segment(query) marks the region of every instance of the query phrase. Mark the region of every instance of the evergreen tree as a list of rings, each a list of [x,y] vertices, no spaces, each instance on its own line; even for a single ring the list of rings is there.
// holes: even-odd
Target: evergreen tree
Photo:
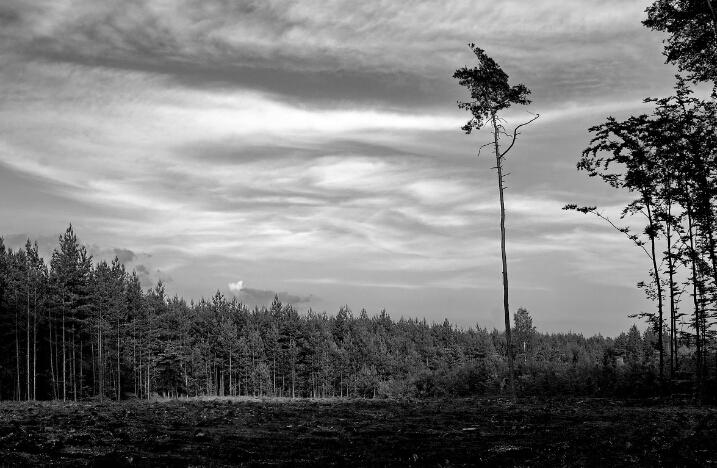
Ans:
[[[506,146],[501,147],[500,140],[501,136],[508,133],[501,122],[500,114],[513,105],[526,105],[530,103],[529,97],[530,90],[523,84],[511,86],[508,81],[508,76],[496,62],[486,54],[484,50],[473,44],[469,44],[478,61],[478,66],[473,68],[463,67],[454,72],[453,78],[458,79],[460,85],[468,88],[471,100],[458,102],[458,108],[470,111],[472,118],[461,128],[468,134],[487,125],[492,126],[493,142],[488,144],[493,146],[497,169],[500,210],[500,225],[504,315],[510,390],[511,394],[515,399],[515,392],[509,308],[509,295],[506,248],[504,190],[504,175],[503,171],[505,158],[516,142],[520,128],[535,120],[538,116],[514,128],[512,135]]]

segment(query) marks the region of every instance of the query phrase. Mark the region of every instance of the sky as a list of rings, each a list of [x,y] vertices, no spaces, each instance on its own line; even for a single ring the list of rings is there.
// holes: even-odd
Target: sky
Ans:
[[[622,117],[644,111],[643,98],[669,95],[675,70],[664,63],[660,35],[641,26],[648,0],[534,0],[340,1],[212,0],[192,1],[4,0],[0,5],[0,236],[14,249],[31,237],[47,257],[70,222],[95,259],[119,258],[149,287],[162,279],[169,294],[197,300],[218,291],[251,304],[269,303],[276,292],[284,302],[333,314],[343,305],[375,315],[384,307],[392,317],[416,317],[438,322],[446,319],[460,326],[503,327],[497,179],[490,156],[476,150],[492,138],[488,129],[467,136],[459,129],[469,116],[455,105],[468,94],[451,76],[456,68],[476,64],[467,43],[476,42],[505,69],[513,83],[525,83],[532,91],[532,105],[505,113],[509,125],[542,115],[523,131],[507,161],[507,246],[511,312],[525,306],[539,330],[616,334],[636,321],[628,316],[652,308],[634,284],[649,277],[645,255],[597,219],[560,210],[567,203],[598,205],[614,215],[627,198],[574,168],[590,137],[587,129],[611,115]]]

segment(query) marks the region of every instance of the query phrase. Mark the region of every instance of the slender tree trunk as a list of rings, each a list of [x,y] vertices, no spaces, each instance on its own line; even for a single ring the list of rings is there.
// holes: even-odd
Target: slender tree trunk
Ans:
[[[52,317],[52,312],[50,308],[48,311],[48,336],[50,368],[51,379],[53,399],[58,399],[57,388],[57,378],[55,370],[56,366],[54,365],[55,361],[55,353],[52,352],[56,349],[55,344],[56,339],[53,341],[53,331],[54,325]]]
[[[660,381],[662,382],[664,378],[664,352],[663,333],[664,329],[663,306],[663,300],[662,285],[660,279],[656,255],[655,238],[656,236],[654,231],[655,227],[650,202],[646,200],[645,206],[647,211],[648,220],[651,229],[650,236],[651,252],[653,267],[654,278],[658,297],[658,335],[659,357],[659,369]]]
[[[291,391],[292,395],[292,399],[295,398],[295,385],[296,375],[295,371],[296,357],[296,344],[293,338],[290,340],[291,362],[291,376],[292,380],[291,384],[292,388]]]
[[[33,389],[32,393],[33,395],[33,401],[37,399],[36,393],[37,373],[37,325],[38,319],[37,296],[37,289],[35,286],[34,293],[34,303],[33,332]]]
[[[696,370],[698,383],[701,385],[702,378],[701,373],[702,349],[701,342],[700,325],[701,321],[700,302],[699,297],[700,297],[698,284],[700,280],[697,271],[697,258],[694,246],[694,235],[691,208],[688,204],[687,210],[688,228],[688,235],[690,252],[693,289],[694,319],[695,336],[697,352],[697,359]]]
[[[27,309],[26,332],[26,398],[28,401],[31,399],[30,384],[30,330],[31,326],[30,319],[30,268],[29,255],[28,257],[28,266],[26,300],[27,304],[26,311]]]
[[[97,325],[97,351],[98,373],[98,390],[100,401],[102,401],[104,397],[104,366],[103,357],[102,334],[101,326],[102,320],[102,310],[100,307],[98,320]]]
[[[714,282],[715,288],[717,288],[717,247],[713,232],[713,227],[714,223],[711,218],[710,221],[706,227],[705,231],[706,231],[707,238],[709,249],[708,253],[710,260],[712,268],[712,278]]]
[[[701,301],[703,305],[701,309],[701,328],[703,348],[702,363],[701,361],[702,368],[701,372],[704,381],[708,376],[708,372],[707,363],[709,355],[709,343],[708,328],[711,324],[708,322],[710,306],[709,292],[708,279],[702,276]],[[701,254],[700,263],[702,265],[708,265],[707,261],[704,257],[704,254]],[[702,233],[703,239],[706,234]],[[704,273],[708,276],[707,272]]]
[[[73,324],[72,333],[72,375],[73,397],[74,401],[77,401],[76,368],[76,357],[75,334],[75,329]]]
[[[509,303],[509,293],[507,263],[506,247],[504,190],[502,166],[502,158],[500,152],[498,137],[498,130],[495,112],[491,114],[494,137],[494,147],[496,159],[496,165],[498,176],[498,182],[500,206],[501,253],[502,265],[503,295],[504,315],[505,323],[506,351],[508,364],[509,384],[511,397],[515,400],[516,394],[514,380],[514,367],[512,349]]]
[[[146,366],[147,364],[146,373],[146,392],[148,401],[151,397],[151,382],[150,378],[151,370],[151,357],[150,352],[148,349]]]
[[[118,317],[117,324],[117,400],[119,401],[121,398],[121,372],[120,349],[120,322]]]
[[[189,385],[188,370],[189,366],[196,371],[195,361],[192,355],[189,365],[183,367],[184,377],[184,387],[186,392],[186,396],[189,397],[191,396],[194,397],[198,396],[196,385],[192,386]]]
[[[136,343],[137,339],[136,332],[136,318],[133,318],[132,323],[132,345],[133,349],[132,354],[132,366],[134,385],[134,392],[137,397],[139,397],[138,393],[137,384],[137,366]]]
[[[15,339],[16,361],[16,381],[15,396],[15,400],[21,400],[21,381],[19,348],[19,344],[18,321],[19,321],[18,310],[17,291],[15,294]]]
[[[81,337],[80,342],[80,346],[79,348],[80,352],[79,375],[80,373],[79,381],[80,397],[82,398],[84,395],[83,391],[84,387],[84,373],[83,369],[84,365],[84,349],[83,340]]]
[[[90,340],[91,348],[91,358],[92,380],[92,389],[95,395],[98,393],[97,372],[98,372],[96,362],[95,348],[93,340]]]
[[[140,346],[138,361],[138,367],[137,372],[138,374],[137,379],[138,377],[137,386],[138,398],[142,399],[144,394],[143,390],[144,384],[143,385],[142,360],[142,347]]]
[[[668,219],[666,222],[667,257],[668,265],[670,301],[670,378],[672,379],[674,376],[676,361],[676,322],[674,270],[674,259],[672,253],[671,220],[671,203],[668,202]]]
[[[137,383],[138,391],[138,397],[142,399],[144,384],[142,370],[142,365],[143,359],[142,361],[143,351],[143,335],[140,330],[139,338],[139,342],[138,363],[138,385]]]
[[[65,329],[65,309],[63,303],[62,318],[62,389],[63,401],[66,401],[66,352]]]

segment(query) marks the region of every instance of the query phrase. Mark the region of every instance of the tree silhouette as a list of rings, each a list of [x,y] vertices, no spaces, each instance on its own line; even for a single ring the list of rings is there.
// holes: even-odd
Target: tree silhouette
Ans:
[[[643,20],[644,25],[652,29],[668,33],[669,37],[664,42],[667,61],[678,65],[680,71],[690,72],[690,78],[696,81],[711,81],[717,84],[717,13],[714,0],[657,0],[647,8],[647,19]]]
[[[486,54],[484,50],[471,43],[469,46],[478,60],[478,66],[471,68],[463,67],[455,71],[453,78],[458,79],[460,85],[468,88],[471,100],[458,102],[458,107],[471,113],[472,117],[462,128],[468,135],[474,130],[479,130],[486,125],[491,125],[493,133],[493,141],[480,147],[493,146],[495,156],[498,179],[500,214],[501,248],[504,314],[506,339],[506,350],[509,367],[509,382],[511,395],[515,398],[515,391],[509,305],[509,296],[505,232],[504,175],[503,171],[505,158],[516,142],[520,128],[534,121],[538,115],[514,128],[512,134],[508,133],[499,114],[514,104],[523,105],[530,104],[529,96],[530,90],[523,84],[511,86],[508,81],[508,76],[496,62]],[[500,142],[501,137],[508,137],[507,148],[502,148]]]
[[[584,151],[577,169],[587,171],[590,176],[598,176],[615,188],[624,188],[639,196],[624,208],[623,214],[642,214],[648,220],[643,232],[649,239],[649,255],[652,265],[651,273],[656,291],[655,295],[658,305],[658,314],[653,322],[658,333],[660,356],[660,377],[663,377],[664,365],[663,326],[664,328],[662,282],[660,278],[660,271],[657,261],[656,242],[661,230],[657,220],[656,212],[659,208],[659,190],[656,175],[659,165],[656,141],[655,122],[646,115],[632,116],[624,121],[618,121],[610,116],[606,122],[589,130],[595,134],[590,146]]]
[[[677,331],[679,314],[677,307],[681,291],[676,278],[687,278],[685,289],[690,286],[694,309],[694,319],[687,325],[693,329],[696,352],[695,370],[698,382],[702,381],[709,338],[710,316],[717,302],[717,267],[715,207],[717,195],[717,106],[713,97],[709,101],[695,98],[684,80],[678,76],[674,95],[663,99],[648,98],[644,102],[656,104],[653,112],[619,121],[610,116],[605,123],[590,129],[595,135],[578,164],[578,169],[586,171],[590,177],[597,176],[610,185],[637,195],[622,211],[621,216],[640,214],[647,222],[642,233],[635,234],[625,227],[620,227],[595,207],[580,207],[572,203],[564,208],[596,215],[627,236],[648,255],[651,261],[650,284],[641,283],[649,298],[657,301],[658,313],[639,314],[653,322],[660,353],[660,376],[664,376],[664,330],[662,265],[666,263],[669,299],[670,359],[671,377],[676,372],[677,358],[675,351],[679,346]],[[666,246],[659,256],[658,242]],[[679,272],[680,265],[688,271]]]

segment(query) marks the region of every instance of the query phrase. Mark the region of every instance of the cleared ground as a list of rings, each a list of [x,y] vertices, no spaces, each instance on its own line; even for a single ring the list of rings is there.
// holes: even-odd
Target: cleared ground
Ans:
[[[667,405],[663,403],[565,399],[510,401],[486,398],[465,400],[399,401],[371,400],[332,401],[286,400],[194,400],[106,403],[0,403],[0,459],[3,464],[130,466],[224,466],[592,466],[717,466],[717,408],[688,405]]]

